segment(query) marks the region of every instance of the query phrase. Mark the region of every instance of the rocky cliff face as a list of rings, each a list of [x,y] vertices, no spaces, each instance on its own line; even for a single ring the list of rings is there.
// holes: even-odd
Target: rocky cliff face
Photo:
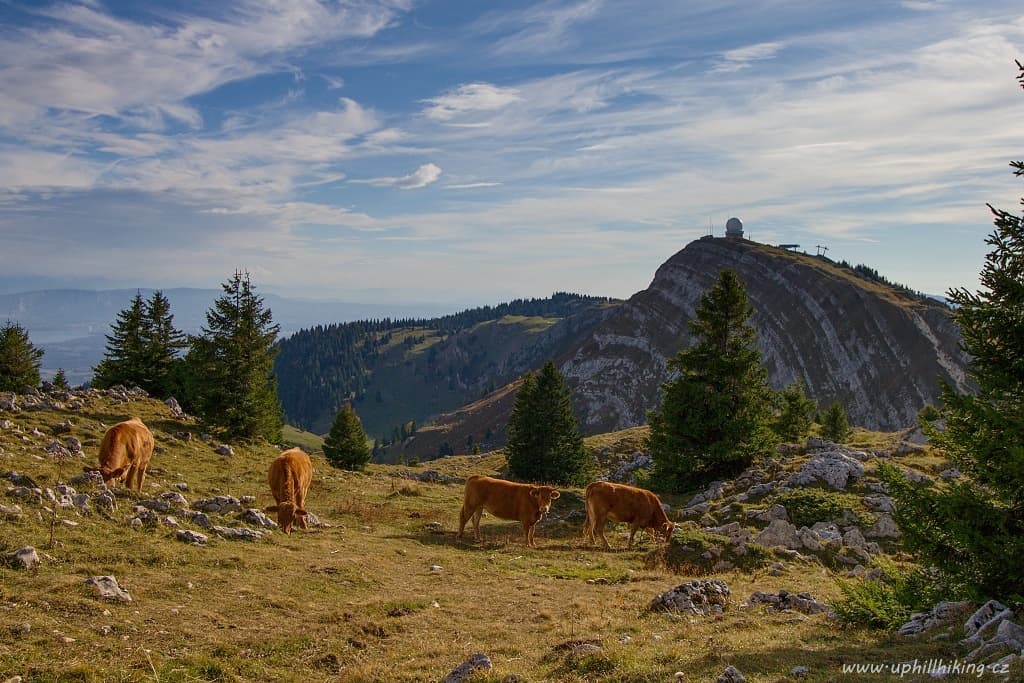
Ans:
[[[942,303],[908,298],[889,286],[866,280],[824,259],[735,239],[702,239],[689,244],[659,268],[650,286],[610,312],[560,365],[574,390],[574,400],[585,434],[609,431],[645,423],[647,409],[660,405],[662,383],[671,378],[667,360],[691,343],[688,324],[702,295],[714,285],[721,269],[732,268],[745,284],[755,312],[751,322],[759,331],[759,343],[773,387],[780,388],[803,376],[809,396],[824,407],[836,399],[843,403],[852,424],[880,430],[896,430],[915,423],[918,410],[927,403],[938,403],[939,377],[961,390],[966,388],[966,358],[959,347],[959,333]]]

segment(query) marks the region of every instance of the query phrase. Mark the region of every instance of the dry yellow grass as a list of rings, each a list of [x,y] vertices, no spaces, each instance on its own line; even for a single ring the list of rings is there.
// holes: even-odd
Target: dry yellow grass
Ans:
[[[789,681],[793,666],[809,666],[807,681],[894,681],[892,675],[842,675],[843,662],[891,662],[952,656],[955,645],[842,628],[824,617],[740,607],[752,591],[806,590],[826,602],[839,594],[835,576],[815,565],[794,564],[782,575],[730,573],[717,576],[732,588],[733,604],[724,615],[707,618],[651,613],[646,608],[652,597],[690,578],[644,567],[649,541],[627,553],[622,530],[608,536],[619,549],[608,553],[581,544],[580,495],[564,495],[538,531],[538,549],[525,548],[518,524],[485,517],[483,545],[455,538],[462,485],[418,482],[401,475],[430,468],[450,476],[498,472],[505,463],[500,455],[447,458],[417,468],[375,465],[362,474],[333,470],[319,456],[306,506],[329,526],[285,536],[278,531],[257,542],[221,540],[213,533],[208,547],[184,545],[167,526],[138,531],[123,521],[133,502],[123,497],[114,519],[62,510],[57,516],[78,525],[50,527],[53,516],[40,505],[22,502],[23,516],[0,523],[0,549],[5,555],[24,545],[35,546],[44,559],[38,571],[0,569],[0,681],[19,674],[26,681],[437,681],[475,651],[489,655],[495,671],[479,680],[499,681],[511,673],[526,681],[672,681],[679,670],[691,681],[713,681],[729,663],[738,667],[751,683]],[[197,425],[177,423],[160,403],[146,400],[119,406],[101,400],[79,412],[43,411],[0,415],[22,430],[0,429],[0,472],[14,469],[47,488],[81,470],[82,460],[58,463],[43,452],[54,426],[70,417],[91,461],[104,425],[137,413],[152,427],[165,451],[154,456],[144,495],[151,497],[187,481],[189,501],[221,494],[256,496],[258,508],[271,503],[264,473],[277,451],[272,445],[236,446],[234,457],[215,455],[212,442],[174,440],[174,431],[201,432]],[[134,598],[130,603],[102,603],[84,582],[89,576],[112,574]],[[577,659],[571,658],[563,644],[582,640],[599,642],[604,652]],[[233,516],[213,516],[216,524],[234,525]]]

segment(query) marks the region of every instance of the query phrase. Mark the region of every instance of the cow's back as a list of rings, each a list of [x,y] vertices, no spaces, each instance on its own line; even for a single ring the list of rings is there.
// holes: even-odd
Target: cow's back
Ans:
[[[291,500],[295,502],[302,502],[296,499],[303,498],[312,480],[312,464],[308,454],[297,447],[283,452],[272,462],[268,472],[268,480],[275,499],[279,502]]]
[[[112,467],[119,467],[132,462],[146,463],[151,458],[154,447],[154,439],[152,433],[139,417],[135,417],[114,425],[106,431],[100,445],[99,458],[101,465],[108,465]]]

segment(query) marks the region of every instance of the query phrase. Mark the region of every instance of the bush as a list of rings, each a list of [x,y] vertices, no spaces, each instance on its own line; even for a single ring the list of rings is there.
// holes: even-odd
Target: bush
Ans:
[[[933,575],[919,567],[907,569],[891,563],[883,563],[881,567],[886,575],[885,580],[869,580],[863,579],[839,582],[843,597],[832,606],[839,620],[845,624],[894,631],[907,622],[913,613],[927,610],[941,600],[949,600],[948,588],[938,583]]]
[[[802,488],[776,496],[775,501],[785,507],[792,523],[798,527],[810,527],[819,522],[828,522],[835,519],[840,519],[849,513],[856,516],[858,524],[867,526],[875,522],[873,517],[861,509],[860,499],[854,494],[835,492],[817,488]]]

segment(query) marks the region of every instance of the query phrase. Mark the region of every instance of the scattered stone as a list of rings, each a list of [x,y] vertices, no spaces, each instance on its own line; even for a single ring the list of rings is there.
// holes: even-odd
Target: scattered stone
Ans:
[[[809,674],[809,668],[806,666],[796,666],[791,669],[790,675],[797,678],[806,678]]]
[[[493,668],[491,661],[488,656],[481,653],[477,653],[472,655],[464,662],[454,669],[444,678],[442,683],[464,683],[472,676],[478,672],[485,673],[489,673]]]
[[[743,674],[735,667],[730,665],[724,671],[717,679],[717,683],[745,683],[746,680]]]
[[[799,537],[797,527],[782,519],[773,519],[766,528],[755,537],[754,541],[759,544],[766,547],[780,546],[791,549],[795,549],[804,547],[804,541]]]
[[[816,614],[829,612],[828,606],[815,600],[809,593],[803,592],[794,594],[784,590],[776,594],[760,592],[754,592],[748,600],[748,604],[766,604],[777,610],[793,610],[808,614]]]
[[[264,533],[259,531],[243,527],[233,527],[213,526],[211,529],[226,539],[231,540],[255,541],[261,539]]]
[[[189,442],[193,439],[193,435],[191,432],[183,431],[176,431],[173,435],[176,439],[187,442]]]
[[[188,507],[188,500],[181,494],[175,491],[167,492],[160,495],[160,499],[173,506],[184,507]]]
[[[54,432],[59,435],[69,433],[73,430],[73,423],[69,420],[71,419],[67,419],[60,423],[54,428]]]
[[[8,555],[8,563],[15,568],[29,570],[37,568],[41,563],[40,559],[34,547],[30,546],[26,546],[13,552]]]
[[[695,580],[682,584],[654,598],[648,608],[653,611],[661,610],[674,612],[691,613],[700,616],[723,613],[728,605],[730,592],[726,582],[719,580]]]
[[[179,541],[195,545],[206,545],[208,541],[208,537],[201,533],[189,530],[177,530],[176,537]]]
[[[259,527],[272,529],[278,526],[275,521],[259,510],[253,508],[249,508],[242,513],[239,518],[244,523]]]
[[[911,615],[910,620],[898,629],[898,635],[911,636],[923,633],[939,626],[948,624],[957,617],[964,613],[970,606],[970,602],[953,602],[947,601],[938,603],[930,611]]]
[[[215,452],[220,455],[227,456],[233,456],[234,454],[233,448],[229,445],[225,444],[221,444],[215,448]]]
[[[808,486],[818,482],[825,483],[836,490],[845,490],[849,485],[858,481],[864,475],[864,465],[843,452],[836,450],[817,455],[802,466],[800,470],[789,477],[786,482],[786,486],[793,487]]]
[[[20,518],[22,514],[22,509],[20,505],[15,504],[10,506],[0,505],[0,519],[16,520]]]
[[[70,453],[74,455],[83,455],[83,449],[81,441],[75,437],[68,437],[65,441],[65,446]]]
[[[881,513],[877,515],[877,523],[864,533],[866,536],[874,538],[898,538],[902,535],[897,524],[891,515],[887,513]]]
[[[429,568],[431,572],[442,572],[444,568],[438,565],[433,565]]]
[[[198,500],[192,503],[192,508],[204,512],[226,514],[232,512],[238,512],[242,511],[242,506],[240,501],[232,496],[223,495],[212,498]]]
[[[964,625],[964,632],[968,639],[977,634],[983,630],[985,626],[992,623],[996,617],[1004,618],[1007,613],[1008,609],[1005,605],[995,600],[990,600],[972,614],[967,620]]]
[[[114,576],[107,576],[94,576],[86,580],[86,584],[92,586],[98,597],[109,600],[125,602],[132,602],[130,594],[119,586]]]
[[[166,399],[164,403],[169,409],[173,417],[178,418],[186,417],[186,414],[175,398],[171,397]]]
[[[177,482],[171,485],[181,491],[186,491],[190,488],[187,482]]]

